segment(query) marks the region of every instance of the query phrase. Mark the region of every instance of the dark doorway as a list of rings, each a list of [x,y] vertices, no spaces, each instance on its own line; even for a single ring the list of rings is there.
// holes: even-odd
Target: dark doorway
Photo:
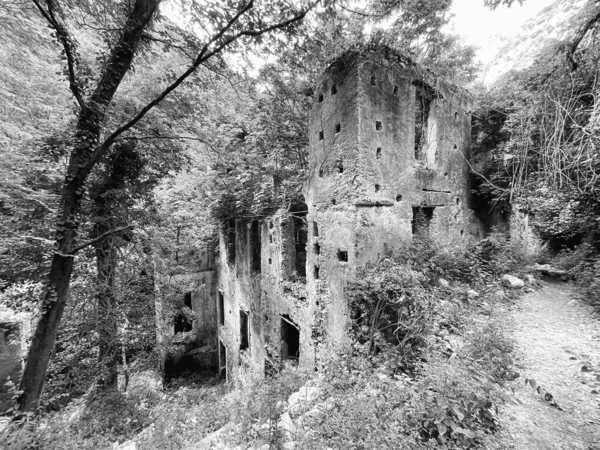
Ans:
[[[281,344],[282,360],[298,360],[300,353],[300,335],[299,328],[290,320],[288,316],[282,316],[281,321]]]
[[[412,232],[414,236],[419,237],[424,237],[429,236],[429,230],[435,207],[418,207],[412,206],[413,213],[412,228]]]
[[[240,350],[245,350],[249,348],[249,325],[248,314],[245,310],[240,310]]]

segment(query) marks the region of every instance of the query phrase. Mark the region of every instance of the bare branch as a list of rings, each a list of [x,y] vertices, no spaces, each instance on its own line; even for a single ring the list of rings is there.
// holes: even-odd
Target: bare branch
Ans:
[[[110,230],[97,237],[78,246],[72,249],[69,256],[73,256],[79,251],[89,246],[101,241],[109,235],[133,228],[133,225],[129,225],[127,226],[121,227]]]
[[[75,71],[75,52],[72,46],[72,41],[67,30],[56,17],[55,12],[56,6],[53,0],[46,0],[48,7],[48,12],[43,8],[39,0],[33,0],[33,2],[40,12],[41,14],[57,33],[57,37],[64,49],[67,60],[68,76],[70,88],[74,96],[82,111],[88,110],[77,82]]]
[[[86,165],[86,169],[90,170],[104,154],[115,141],[117,137],[134,126],[152,109],[156,106],[188,78],[199,66],[212,57],[218,54],[225,48],[243,36],[249,36],[256,37],[274,30],[283,28],[303,19],[306,15],[317,3],[316,1],[308,8],[290,19],[270,26],[262,29],[242,31],[226,39],[212,50],[209,50],[214,43],[223,37],[228,30],[247,12],[253,7],[254,0],[250,0],[227,24],[204,45],[193,64],[159,95],[149,103],[135,116],[131,120],[120,127],[107,137],[105,141],[95,149],[94,153]]]

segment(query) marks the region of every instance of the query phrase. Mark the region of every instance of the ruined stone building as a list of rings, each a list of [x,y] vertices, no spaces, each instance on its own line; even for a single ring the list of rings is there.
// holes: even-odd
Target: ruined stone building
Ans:
[[[276,215],[253,221],[231,219],[220,228],[216,262],[205,265],[215,274],[206,280],[202,293],[192,296],[213,312],[202,312],[198,323],[215,334],[209,339],[217,350],[218,370],[231,375],[241,363],[267,370],[282,359],[291,359],[306,367],[316,366],[323,343],[340,341],[350,325],[349,310],[343,288],[365,264],[402,251],[416,236],[427,234],[434,240],[462,241],[478,234],[479,227],[469,206],[469,167],[472,100],[467,93],[448,84],[404,57],[382,48],[349,51],[329,66],[317,83],[309,128],[309,175],[304,191],[305,200]],[[206,317],[215,317],[215,324],[206,324]]]

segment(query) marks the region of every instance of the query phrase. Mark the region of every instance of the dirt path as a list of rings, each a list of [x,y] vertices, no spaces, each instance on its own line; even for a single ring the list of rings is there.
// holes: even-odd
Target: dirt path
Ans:
[[[574,298],[570,287],[563,284],[545,284],[541,290],[525,295],[518,306],[508,315],[513,322],[506,325],[514,329],[514,335],[521,357],[517,367],[521,377],[509,384],[515,391],[515,397],[523,403],[519,405],[508,405],[499,418],[505,426],[501,439],[504,448],[524,450],[571,449],[600,450],[600,321],[593,313],[591,308]],[[564,411],[553,407],[529,385],[525,385],[525,379],[533,379],[543,388],[554,396],[554,400]]]

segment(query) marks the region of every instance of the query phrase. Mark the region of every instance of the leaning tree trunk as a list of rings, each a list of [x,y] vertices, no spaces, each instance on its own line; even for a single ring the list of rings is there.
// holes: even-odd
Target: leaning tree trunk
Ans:
[[[81,203],[86,181],[92,169],[108,149],[98,146],[106,110],[125,75],[129,70],[142,35],[161,0],[136,0],[123,28],[123,33],[114,47],[94,92],[82,107],[76,127],[74,142],[60,199],[60,203],[55,232],[56,245],[44,293],[41,300],[39,320],[32,339],[20,385],[21,395],[18,401],[20,411],[33,411],[39,404],[51,353],[54,348],[58,329],[67,299],[69,285],[74,263],[74,254],[77,249],[76,240],[81,210]],[[60,33],[67,33],[62,27]]]

